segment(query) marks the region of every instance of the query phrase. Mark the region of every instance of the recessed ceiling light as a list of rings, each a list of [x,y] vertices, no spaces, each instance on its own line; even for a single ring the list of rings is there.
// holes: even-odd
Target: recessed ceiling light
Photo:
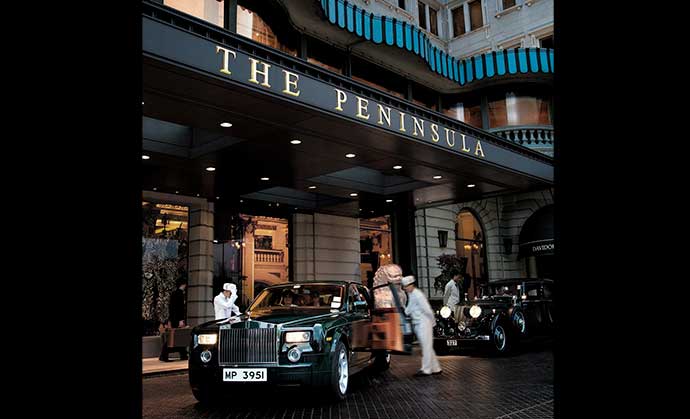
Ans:
[[[273,205],[271,204],[270,202],[268,205],[269,207]]]
[[[142,159],[145,160],[149,160],[150,158],[150,156],[148,155],[142,155]]]
[[[312,185],[307,188],[311,189],[316,189],[316,186],[314,185]]]
[[[206,167],[206,171],[212,172],[216,170],[216,168],[212,166],[208,166],[210,167]]]
[[[389,203],[393,202],[393,200],[391,199],[387,199],[386,202]]]
[[[261,180],[263,181],[267,181],[270,179],[267,177],[262,177]]]
[[[198,192],[196,196],[199,197],[200,195]]]
[[[357,156],[356,155],[352,153],[348,153],[350,154],[346,154],[345,157],[349,158],[353,158]]]
[[[232,123],[226,122],[224,122],[219,125],[222,127],[227,128],[232,127]]]
[[[144,103],[146,102],[142,101],[142,105],[144,105]]]
[[[175,191],[176,194],[179,194],[179,191]]]
[[[276,206],[279,206],[279,203],[276,203]]]
[[[472,188],[476,186],[475,184],[468,184],[467,186],[468,188]]]
[[[242,199],[238,202],[243,203],[243,200]]]
[[[362,211],[362,208],[359,208],[359,211]]]
[[[157,191],[157,188],[155,187],[154,186],[153,191]]]
[[[350,193],[351,198],[352,197],[355,197],[359,195],[356,193]]]
[[[433,176],[433,179],[440,179],[443,177],[440,175],[435,175],[437,176]]]
[[[301,144],[301,140],[297,139],[294,139],[290,141],[291,144],[296,145]]]
[[[402,169],[402,166],[401,165],[397,165],[392,167],[394,168],[392,169],[398,170]]]
[[[218,196],[216,196],[216,199],[218,200],[221,198]]]
[[[297,206],[296,208],[295,206],[294,210],[298,210]]]

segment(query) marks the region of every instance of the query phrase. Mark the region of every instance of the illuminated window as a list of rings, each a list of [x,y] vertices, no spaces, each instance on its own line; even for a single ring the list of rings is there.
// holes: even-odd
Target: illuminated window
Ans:
[[[390,216],[383,216],[369,219],[360,219],[360,234],[361,274],[362,284],[371,288],[370,280],[373,284],[373,278],[376,271],[380,266],[393,263],[393,259],[390,220]]]
[[[483,230],[477,218],[468,210],[463,210],[458,214],[456,226],[456,253],[458,257],[463,258],[467,261],[463,286],[470,299],[474,298],[479,292],[480,286],[487,283],[488,280],[486,262],[486,249]]]
[[[293,35],[287,32],[281,37],[274,30],[261,16],[254,11],[243,6],[237,5],[237,33],[243,36],[270,47],[277,49],[294,56],[297,56],[297,43]]]
[[[213,0],[164,0],[163,4],[170,7],[196,17],[218,26],[223,27],[224,21],[224,8],[223,1]]]

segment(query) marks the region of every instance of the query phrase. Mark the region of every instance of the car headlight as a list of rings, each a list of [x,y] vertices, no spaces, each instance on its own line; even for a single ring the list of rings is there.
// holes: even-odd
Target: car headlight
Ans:
[[[309,342],[312,334],[308,331],[299,331],[297,332],[287,332],[285,335],[285,343],[296,343]]]
[[[451,309],[447,306],[443,306],[440,311],[440,313],[441,317],[445,319],[449,317],[451,314]]]
[[[202,334],[198,336],[198,340],[199,344],[204,345],[212,345],[216,344],[217,340],[217,334]]]
[[[481,315],[482,311],[481,307],[480,307],[477,305],[473,305],[470,309],[470,316],[473,318],[477,318]]]

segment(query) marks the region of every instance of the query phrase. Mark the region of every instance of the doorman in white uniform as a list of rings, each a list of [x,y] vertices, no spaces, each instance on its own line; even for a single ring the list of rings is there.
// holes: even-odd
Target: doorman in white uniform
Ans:
[[[214,302],[215,319],[217,320],[226,319],[234,314],[235,315],[240,315],[240,311],[238,306],[234,304],[237,298],[237,289],[235,284],[231,283],[225,283],[223,286],[223,291],[214,298]]]
[[[422,367],[418,372],[414,374],[416,377],[433,375],[442,373],[440,365],[433,348],[433,326],[435,322],[435,318],[434,313],[428,301],[422,292],[414,286],[415,279],[414,276],[404,276],[401,282],[404,289],[408,294],[408,303],[405,309],[405,314],[411,317],[413,328],[422,349]]]

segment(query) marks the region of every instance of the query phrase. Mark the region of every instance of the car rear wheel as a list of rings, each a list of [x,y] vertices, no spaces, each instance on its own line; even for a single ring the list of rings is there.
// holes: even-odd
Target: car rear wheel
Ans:
[[[338,342],[334,355],[332,358],[331,373],[330,388],[332,397],[336,400],[341,400],[345,399],[349,383],[349,365],[347,348],[345,346],[342,342]]]
[[[513,322],[516,328],[519,332],[521,337],[527,337],[529,332],[527,323],[526,318],[523,312],[518,310],[513,313]]]

